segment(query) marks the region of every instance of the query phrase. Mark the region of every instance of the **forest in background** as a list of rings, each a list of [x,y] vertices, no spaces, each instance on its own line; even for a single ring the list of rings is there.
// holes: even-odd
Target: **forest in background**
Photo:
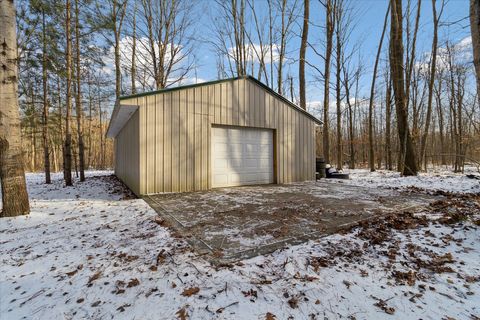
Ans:
[[[383,168],[409,173],[403,169],[409,157],[419,170],[431,165],[449,165],[461,172],[465,162],[478,165],[480,160],[480,112],[471,47],[471,38],[456,43],[447,38],[438,39],[439,30],[458,24],[469,29],[468,11],[462,21],[447,21],[443,19],[445,1],[431,1],[433,37],[430,54],[419,53],[417,39],[424,8],[421,1],[391,1],[387,12],[382,12],[383,30],[372,30],[379,34],[375,66],[364,65],[355,56],[361,55],[362,45],[351,36],[361,17],[354,1],[338,0],[319,0],[323,18],[318,21],[310,19],[310,1],[286,0],[255,1],[251,0],[211,1],[207,11],[203,1],[121,0],[32,0],[17,2],[17,39],[19,59],[19,93],[24,161],[26,171],[61,171],[65,167],[63,158],[70,158],[70,170],[113,168],[113,142],[105,136],[112,107],[117,96],[184,84],[196,75],[196,46],[207,46],[216,57],[217,78],[246,75],[252,75],[295,103],[317,115],[325,124],[317,132],[317,155],[338,168],[369,167],[373,170]],[[199,37],[196,33],[200,14],[207,14],[211,25],[211,34]],[[308,86],[322,89],[323,101],[315,106],[307,101],[306,90]],[[314,25],[324,32],[317,40],[307,33]],[[324,63],[316,65],[309,61],[307,52],[320,57]],[[362,86],[368,86],[369,96],[359,92]],[[403,14],[396,30],[392,22],[397,20]],[[403,91],[403,96],[397,99],[395,92]]]

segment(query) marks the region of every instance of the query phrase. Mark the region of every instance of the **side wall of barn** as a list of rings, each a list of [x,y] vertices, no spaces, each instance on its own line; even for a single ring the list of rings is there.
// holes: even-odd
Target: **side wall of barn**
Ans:
[[[138,195],[141,195],[140,186],[140,132],[139,128],[140,112],[138,109],[127,122],[125,125],[115,138],[115,173],[124,183],[128,185],[133,192]]]

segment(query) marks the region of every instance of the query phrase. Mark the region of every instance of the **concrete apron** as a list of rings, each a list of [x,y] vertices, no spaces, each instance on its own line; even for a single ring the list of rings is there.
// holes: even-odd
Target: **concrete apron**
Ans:
[[[280,185],[247,186],[186,193],[149,195],[142,197],[156,212],[181,234],[199,255],[203,255],[215,265],[226,264],[264,254],[304,242],[321,238],[351,227],[362,221],[393,212],[401,212],[417,210],[440,198],[436,196],[404,194],[394,190],[352,186],[347,184],[319,181]]]

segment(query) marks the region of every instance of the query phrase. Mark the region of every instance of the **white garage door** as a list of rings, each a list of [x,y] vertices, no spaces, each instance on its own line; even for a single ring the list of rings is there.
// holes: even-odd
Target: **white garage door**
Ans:
[[[255,184],[266,184],[274,182],[273,167],[273,134],[272,130],[264,129],[240,128],[212,127],[212,141],[211,155],[212,163],[212,187],[222,187]]]

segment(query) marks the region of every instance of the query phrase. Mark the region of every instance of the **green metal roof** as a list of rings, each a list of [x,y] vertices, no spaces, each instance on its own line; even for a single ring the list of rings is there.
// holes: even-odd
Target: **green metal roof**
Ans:
[[[274,90],[255,78],[251,76],[240,76],[238,77],[228,78],[194,84],[187,85],[151,91],[129,95],[121,96],[119,97],[119,101],[135,98],[153,95],[169,92],[204,86],[233,81],[241,79],[247,79],[255,83],[271,94],[278,98],[292,107],[303,113],[309,117],[313,120],[318,124],[324,123],[305,110],[299,107],[289,100],[283,96],[274,91]]]

